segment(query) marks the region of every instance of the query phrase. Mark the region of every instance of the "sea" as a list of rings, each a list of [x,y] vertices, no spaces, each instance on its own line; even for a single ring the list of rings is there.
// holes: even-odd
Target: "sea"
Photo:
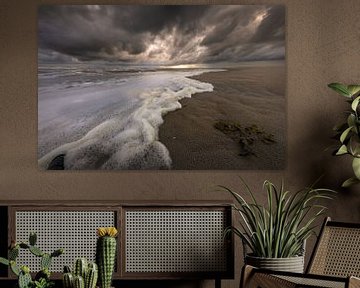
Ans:
[[[180,99],[189,98],[196,93],[213,91],[214,85],[189,78],[203,73],[224,71],[223,69],[204,67],[187,67],[135,66],[118,65],[113,63],[79,64],[39,64],[38,69],[38,161],[40,169],[48,169],[51,162],[59,155],[64,155],[64,168],[78,170],[106,169],[117,170],[171,169],[172,162],[168,149],[159,141],[158,132],[166,114],[181,108]]]

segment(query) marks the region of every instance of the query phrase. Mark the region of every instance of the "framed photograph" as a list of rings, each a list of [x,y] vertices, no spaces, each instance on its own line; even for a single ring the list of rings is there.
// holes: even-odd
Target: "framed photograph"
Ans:
[[[272,170],[285,168],[286,138],[285,9],[282,5],[42,5],[38,8],[38,165],[41,170],[161,170]]]

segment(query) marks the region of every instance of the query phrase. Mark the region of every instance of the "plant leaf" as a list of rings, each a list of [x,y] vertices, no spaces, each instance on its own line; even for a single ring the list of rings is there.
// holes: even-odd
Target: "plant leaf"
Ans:
[[[355,177],[352,177],[343,182],[342,187],[347,188],[353,185],[358,184],[360,183],[360,180]]]
[[[1,257],[0,258],[0,263],[5,265],[9,265],[9,260],[5,258]]]
[[[351,137],[349,142],[349,146],[350,146],[352,151],[352,155],[355,157],[359,157],[360,155],[360,141],[358,136],[356,135],[355,135]]]
[[[335,155],[343,155],[348,153],[348,149],[347,149],[346,145],[342,145],[338,150]]]
[[[354,173],[356,177],[356,178],[360,180],[360,158],[354,157],[352,164],[352,166]]]
[[[10,267],[13,273],[18,276],[19,275],[21,271],[19,267],[17,266],[15,261],[10,261]]]
[[[343,142],[347,139],[346,138],[351,130],[352,130],[353,127],[351,127],[353,126],[349,127],[341,134],[340,139],[341,143],[345,143]]]
[[[351,96],[347,88],[348,87],[340,83],[330,83],[332,84],[328,84],[328,87],[332,89],[338,93],[339,94],[346,97],[350,98]]]
[[[348,91],[351,96],[352,96],[360,92],[360,85],[348,85],[347,88]]]
[[[352,102],[351,107],[353,111],[356,111],[357,108],[360,100],[360,96],[356,97]]]
[[[264,186],[267,196],[267,204],[263,206],[256,202],[255,198],[251,197],[252,202],[248,202],[240,195],[225,187],[221,187],[231,194],[235,199],[237,203],[232,206],[240,215],[240,228],[233,227],[225,229],[225,233],[232,232],[243,240],[243,243],[251,249],[255,256],[262,257],[289,257],[299,255],[303,246],[304,240],[308,238],[313,232],[314,227],[313,223],[324,211],[325,207],[317,204],[317,200],[331,199],[330,194],[333,190],[307,188],[300,190],[295,193],[285,191],[282,184],[280,190],[269,181],[265,181]],[[248,194],[253,194],[247,185],[244,186]],[[310,211],[314,212],[309,218]]]
[[[351,126],[355,126],[356,122],[355,123],[356,119],[356,116],[352,113],[350,113],[347,119],[347,123],[349,127]]]

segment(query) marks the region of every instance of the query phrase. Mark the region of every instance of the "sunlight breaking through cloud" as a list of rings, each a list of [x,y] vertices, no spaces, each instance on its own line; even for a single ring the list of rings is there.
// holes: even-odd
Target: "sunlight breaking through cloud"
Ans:
[[[39,9],[39,59],[40,63],[57,62],[116,61],[120,63],[154,64],[161,65],[177,65],[191,63],[237,62],[239,61],[284,59],[285,51],[285,10],[283,5],[276,5],[271,6],[263,5],[160,5],[115,5],[42,5]]]

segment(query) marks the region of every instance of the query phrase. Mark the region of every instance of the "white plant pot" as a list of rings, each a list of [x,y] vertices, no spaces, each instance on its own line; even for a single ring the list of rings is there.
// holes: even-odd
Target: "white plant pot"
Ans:
[[[259,268],[272,270],[277,271],[295,272],[299,273],[303,273],[304,271],[304,256],[298,256],[286,258],[269,258],[257,257],[249,255],[246,255],[245,259],[245,263],[252,266]]]

